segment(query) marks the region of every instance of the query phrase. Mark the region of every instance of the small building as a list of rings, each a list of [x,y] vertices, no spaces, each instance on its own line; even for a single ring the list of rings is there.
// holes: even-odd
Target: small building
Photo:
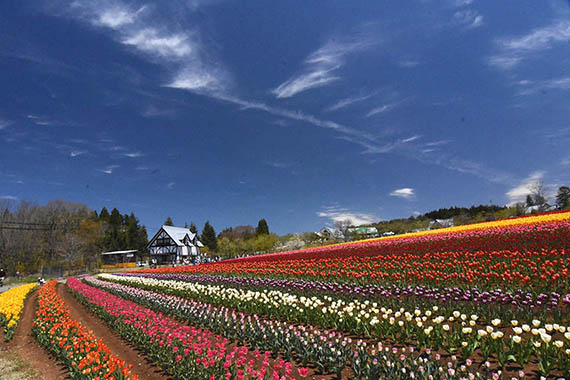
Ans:
[[[325,226],[320,231],[316,233],[320,238],[325,240],[332,239],[344,239],[345,236],[344,236],[343,232],[337,229],[332,228]]]
[[[453,217],[448,219],[436,219],[429,222],[429,226],[428,229],[430,230],[442,228],[454,227],[454,221]]]
[[[356,234],[358,238],[360,238],[365,239],[378,237],[379,235],[378,231],[376,227],[358,227],[354,229],[354,234]]]
[[[187,228],[182,228],[163,225],[146,246],[149,251],[149,255],[152,263],[159,265],[180,264],[195,264],[203,261],[200,250],[204,245],[198,240],[197,235],[193,233]]]
[[[556,210],[556,206],[551,206],[547,203],[543,205],[537,205],[529,206],[524,209],[524,213],[526,214],[539,213],[552,211]]]
[[[115,251],[105,252],[101,253],[102,263],[102,268],[106,269],[119,268],[132,268],[136,267],[136,254],[137,250],[125,250],[121,251]]]

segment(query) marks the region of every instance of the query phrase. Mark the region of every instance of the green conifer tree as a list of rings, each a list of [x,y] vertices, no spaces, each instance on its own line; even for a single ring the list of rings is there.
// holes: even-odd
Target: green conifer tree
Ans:
[[[217,241],[216,234],[214,229],[207,220],[202,231],[201,240],[202,243],[206,246],[212,251],[215,251],[217,248]]]

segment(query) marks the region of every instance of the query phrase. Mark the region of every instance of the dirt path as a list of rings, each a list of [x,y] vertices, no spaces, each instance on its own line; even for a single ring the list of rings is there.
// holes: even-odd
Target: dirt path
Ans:
[[[78,321],[88,329],[93,331],[94,335],[103,339],[108,348],[120,359],[133,364],[133,372],[139,375],[140,379],[151,380],[161,380],[168,379],[168,375],[166,374],[157,366],[149,364],[143,355],[125,341],[101,320],[95,316],[68,292],[63,284],[57,285],[57,292],[63,299],[68,307],[72,317]]]
[[[33,378],[35,379],[54,380],[59,380],[70,379],[67,375],[67,371],[63,365],[58,362],[56,358],[48,354],[46,350],[37,344],[30,335],[36,307],[37,291],[35,291],[26,299],[22,315],[15,334],[10,342],[4,343],[2,333],[2,342],[0,346],[0,351],[9,351],[14,354],[23,361],[29,364],[33,371],[41,375]]]

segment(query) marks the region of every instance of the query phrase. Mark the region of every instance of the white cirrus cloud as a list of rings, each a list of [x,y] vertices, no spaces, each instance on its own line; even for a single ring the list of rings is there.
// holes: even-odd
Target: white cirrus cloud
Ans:
[[[479,27],[483,25],[483,20],[484,20],[483,16],[474,10],[464,10],[462,11],[458,11],[454,14],[453,18],[456,23],[468,29],[471,29]]]
[[[119,1],[107,0],[91,0],[85,1],[81,0],[77,0],[72,2],[69,6],[70,11],[75,15],[96,26],[101,26],[113,29],[118,29],[133,24],[137,19],[139,15],[147,7],[145,6],[138,9],[134,9],[127,5]]]
[[[415,197],[415,193],[413,188],[401,188],[393,191],[388,195],[393,196],[405,199],[412,199]]]
[[[115,4],[115,6],[107,9],[103,9],[101,13],[99,13],[99,17],[95,19],[95,22],[103,26],[109,27],[115,29],[127,25],[132,24],[140,13],[143,12],[146,6],[144,6],[135,11],[121,4]]]
[[[0,199],[7,200],[14,200],[12,201],[18,200],[18,197],[11,195],[2,195],[1,197],[0,195]]]
[[[14,123],[13,121],[8,120],[0,118],[0,130],[4,129],[8,127]]]
[[[413,136],[403,139],[402,140],[403,143],[408,143],[416,140],[422,137],[420,136],[422,135],[413,135]]]
[[[194,65],[194,66],[181,70],[170,83],[166,84],[165,87],[188,90],[200,93],[212,94],[219,93],[223,93],[226,86],[223,79],[226,77],[226,73],[220,71],[216,72],[215,69],[209,68],[207,69],[202,67],[198,64]]]
[[[292,77],[278,86],[271,92],[278,98],[287,98],[310,89],[324,86],[340,79],[339,69],[344,66],[348,55],[357,52],[362,51],[372,45],[371,39],[363,38],[357,39],[350,41],[344,41],[331,40],[314,52],[305,60],[302,72]]]
[[[452,1],[452,3],[454,6],[459,7],[469,5],[474,1],[472,0],[456,0]]]
[[[535,29],[529,33],[521,36],[509,38],[503,38],[496,41],[499,52],[487,58],[488,63],[493,66],[503,69],[510,69],[516,66],[524,60],[540,52],[551,48],[558,43],[566,43],[570,41],[570,21],[565,20],[563,21],[558,21],[550,25]]]
[[[325,109],[325,111],[329,112],[338,110],[349,106],[356,103],[364,101],[370,98],[376,94],[374,93],[371,94],[363,95],[344,98],[338,101],[333,105]]]
[[[384,104],[374,108],[369,111],[366,115],[366,117],[370,117],[377,114],[388,112],[395,108],[397,105],[397,103],[390,103],[388,104]]]
[[[136,9],[119,0],[75,0],[64,13],[57,10],[56,15],[68,15],[107,31],[116,42],[130,48],[152,62],[160,66],[163,71],[173,73],[164,86],[188,91],[239,106],[241,111],[252,109],[267,113],[285,119],[302,122],[336,132],[340,137],[366,148],[366,153],[388,153],[402,145],[401,141],[389,143],[382,141],[379,137],[355,128],[299,111],[271,106],[265,103],[236,96],[232,91],[232,76],[223,63],[216,59],[215,49],[203,42],[210,40],[200,35],[199,25],[184,29],[179,23],[173,22],[167,11],[159,10],[155,5]],[[326,85],[341,77],[341,70],[347,63],[351,55],[365,51],[370,47],[378,43],[378,34],[366,33],[348,33],[348,37],[331,40],[308,56],[300,73],[278,87],[280,91],[273,90],[277,97],[289,97],[307,89]],[[449,167],[448,160],[436,161],[432,159],[432,163],[455,170],[467,171],[480,176],[488,176],[485,168],[466,169],[461,163]],[[423,161],[420,151],[409,152],[410,157]],[[99,170],[110,175],[115,168],[107,168]],[[202,1],[196,1],[186,10],[198,7]]]
[[[45,116],[41,116],[30,114],[29,113],[26,117],[33,123],[37,125],[44,126],[49,126],[56,125],[60,124],[60,123]]]
[[[523,180],[516,186],[510,189],[506,194],[509,200],[508,205],[513,205],[519,202],[523,202],[527,199],[525,198],[532,193],[531,189],[533,185],[542,180],[545,174],[545,171],[536,171],[532,173],[527,177]]]
[[[205,55],[208,51],[202,43],[197,31],[182,28],[179,24],[171,22],[170,18],[156,11],[156,7],[149,7],[145,6],[135,9],[120,0],[101,0],[83,1],[77,0],[70,6],[69,10],[73,16],[98,27],[112,31],[114,39],[121,44],[131,47],[137,52],[151,58],[153,62],[163,65],[170,72],[174,73],[172,79],[165,84],[166,87],[181,88],[204,94],[223,90],[229,81],[229,74],[221,68],[220,63]]]
[[[427,147],[432,147],[444,145],[449,143],[451,141],[449,140],[438,140],[436,141],[428,142],[424,145]]]
[[[140,152],[133,152],[132,153],[128,153],[122,154],[126,157],[131,158],[136,158],[144,156],[144,154]]]
[[[76,157],[87,153],[87,151],[86,151],[75,150],[70,152],[70,157]]]
[[[373,108],[364,116],[366,117],[370,117],[375,115],[380,114],[386,113],[391,111],[397,107],[410,102],[414,97],[408,97],[403,99],[395,101],[390,102],[386,102],[383,104]],[[388,96],[391,100],[397,97],[399,95],[395,92],[391,94]]]
[[[323,207],[323,210],[316,212],[317,216],[330,219],[333,223],[336,222],[342,222],[347,220],[351,220],[351,225],[355,225],[355,226],[374,223],[378,222],[380,219],[379,217],[373,214],[357,212],[352,211],[348,209],[334,206],[336,207]]]
[[[530,95],[546,90],[570,90],[570,77],[563,77],[559,78],[541,81],[537,81],[521,80],[516,83],[517,85],[521,86],[521,90],[517,93],[520,95]]]
[[[227,95],[215,95],[214,98],[221,100],[237,105],[241,106],[241,110],[246,110],[251,109],[266,112],[272,115],[303,122],[319,127],[333,130],[345,136],[355,138],[354,142],[368,148],[368,145],[377,143],[377,138],[369,134],[339,123],[332,121],[318,118],[313,115],[307,114],[300,111],[295,111],[283,108],[271,106],[264,103],[250,101]]]
[[[267,160],[263,163],[269,166],[274,168],[281,169],[286,168],[291,166],[291,164],[285,162],[275,161],[271,161]]]
[[[110,165],[102,169],[98,169],[98,171],[99,171],[106,174],[111,174],[115,171],[114,170],[120,167],[119,165]]]
[[[162,33],[154,28],[143,28],[145,29],[137,30],[122,40],[122,43],[134,46],[141,51],[167,58],[181,58],[190,56],[192,54],[193,50],[189,36],[183,33]]]

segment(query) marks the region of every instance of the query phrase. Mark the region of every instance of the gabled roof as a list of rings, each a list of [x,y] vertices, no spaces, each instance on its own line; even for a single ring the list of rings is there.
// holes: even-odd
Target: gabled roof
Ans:
[[[104,252],[100,254],[102,255],[114,255],[125,254],[134,253],[138,251],[136,250],[124,250],[120,251],[114,251]]]
[[[336,229],[326,226],[324,226],[317,234],[317,235],[322,236],[326,234],[338,238],[342,238],[345,236],[344,235],[341,230]]]
[[[189,240],[193,242],[197,235],[193,233],[187,228],[183,228],[163,225],[159,231],[155,234],[155,238],[161,230],[164,230],[169,237],[174,241],[176,245],[181,247],[185,245],[184,242],[185,237],[188,236]],[[196,246],[201,247],[205,247],[200,241],[196,239]],[[154,236],[149,243],[153,241]]]

